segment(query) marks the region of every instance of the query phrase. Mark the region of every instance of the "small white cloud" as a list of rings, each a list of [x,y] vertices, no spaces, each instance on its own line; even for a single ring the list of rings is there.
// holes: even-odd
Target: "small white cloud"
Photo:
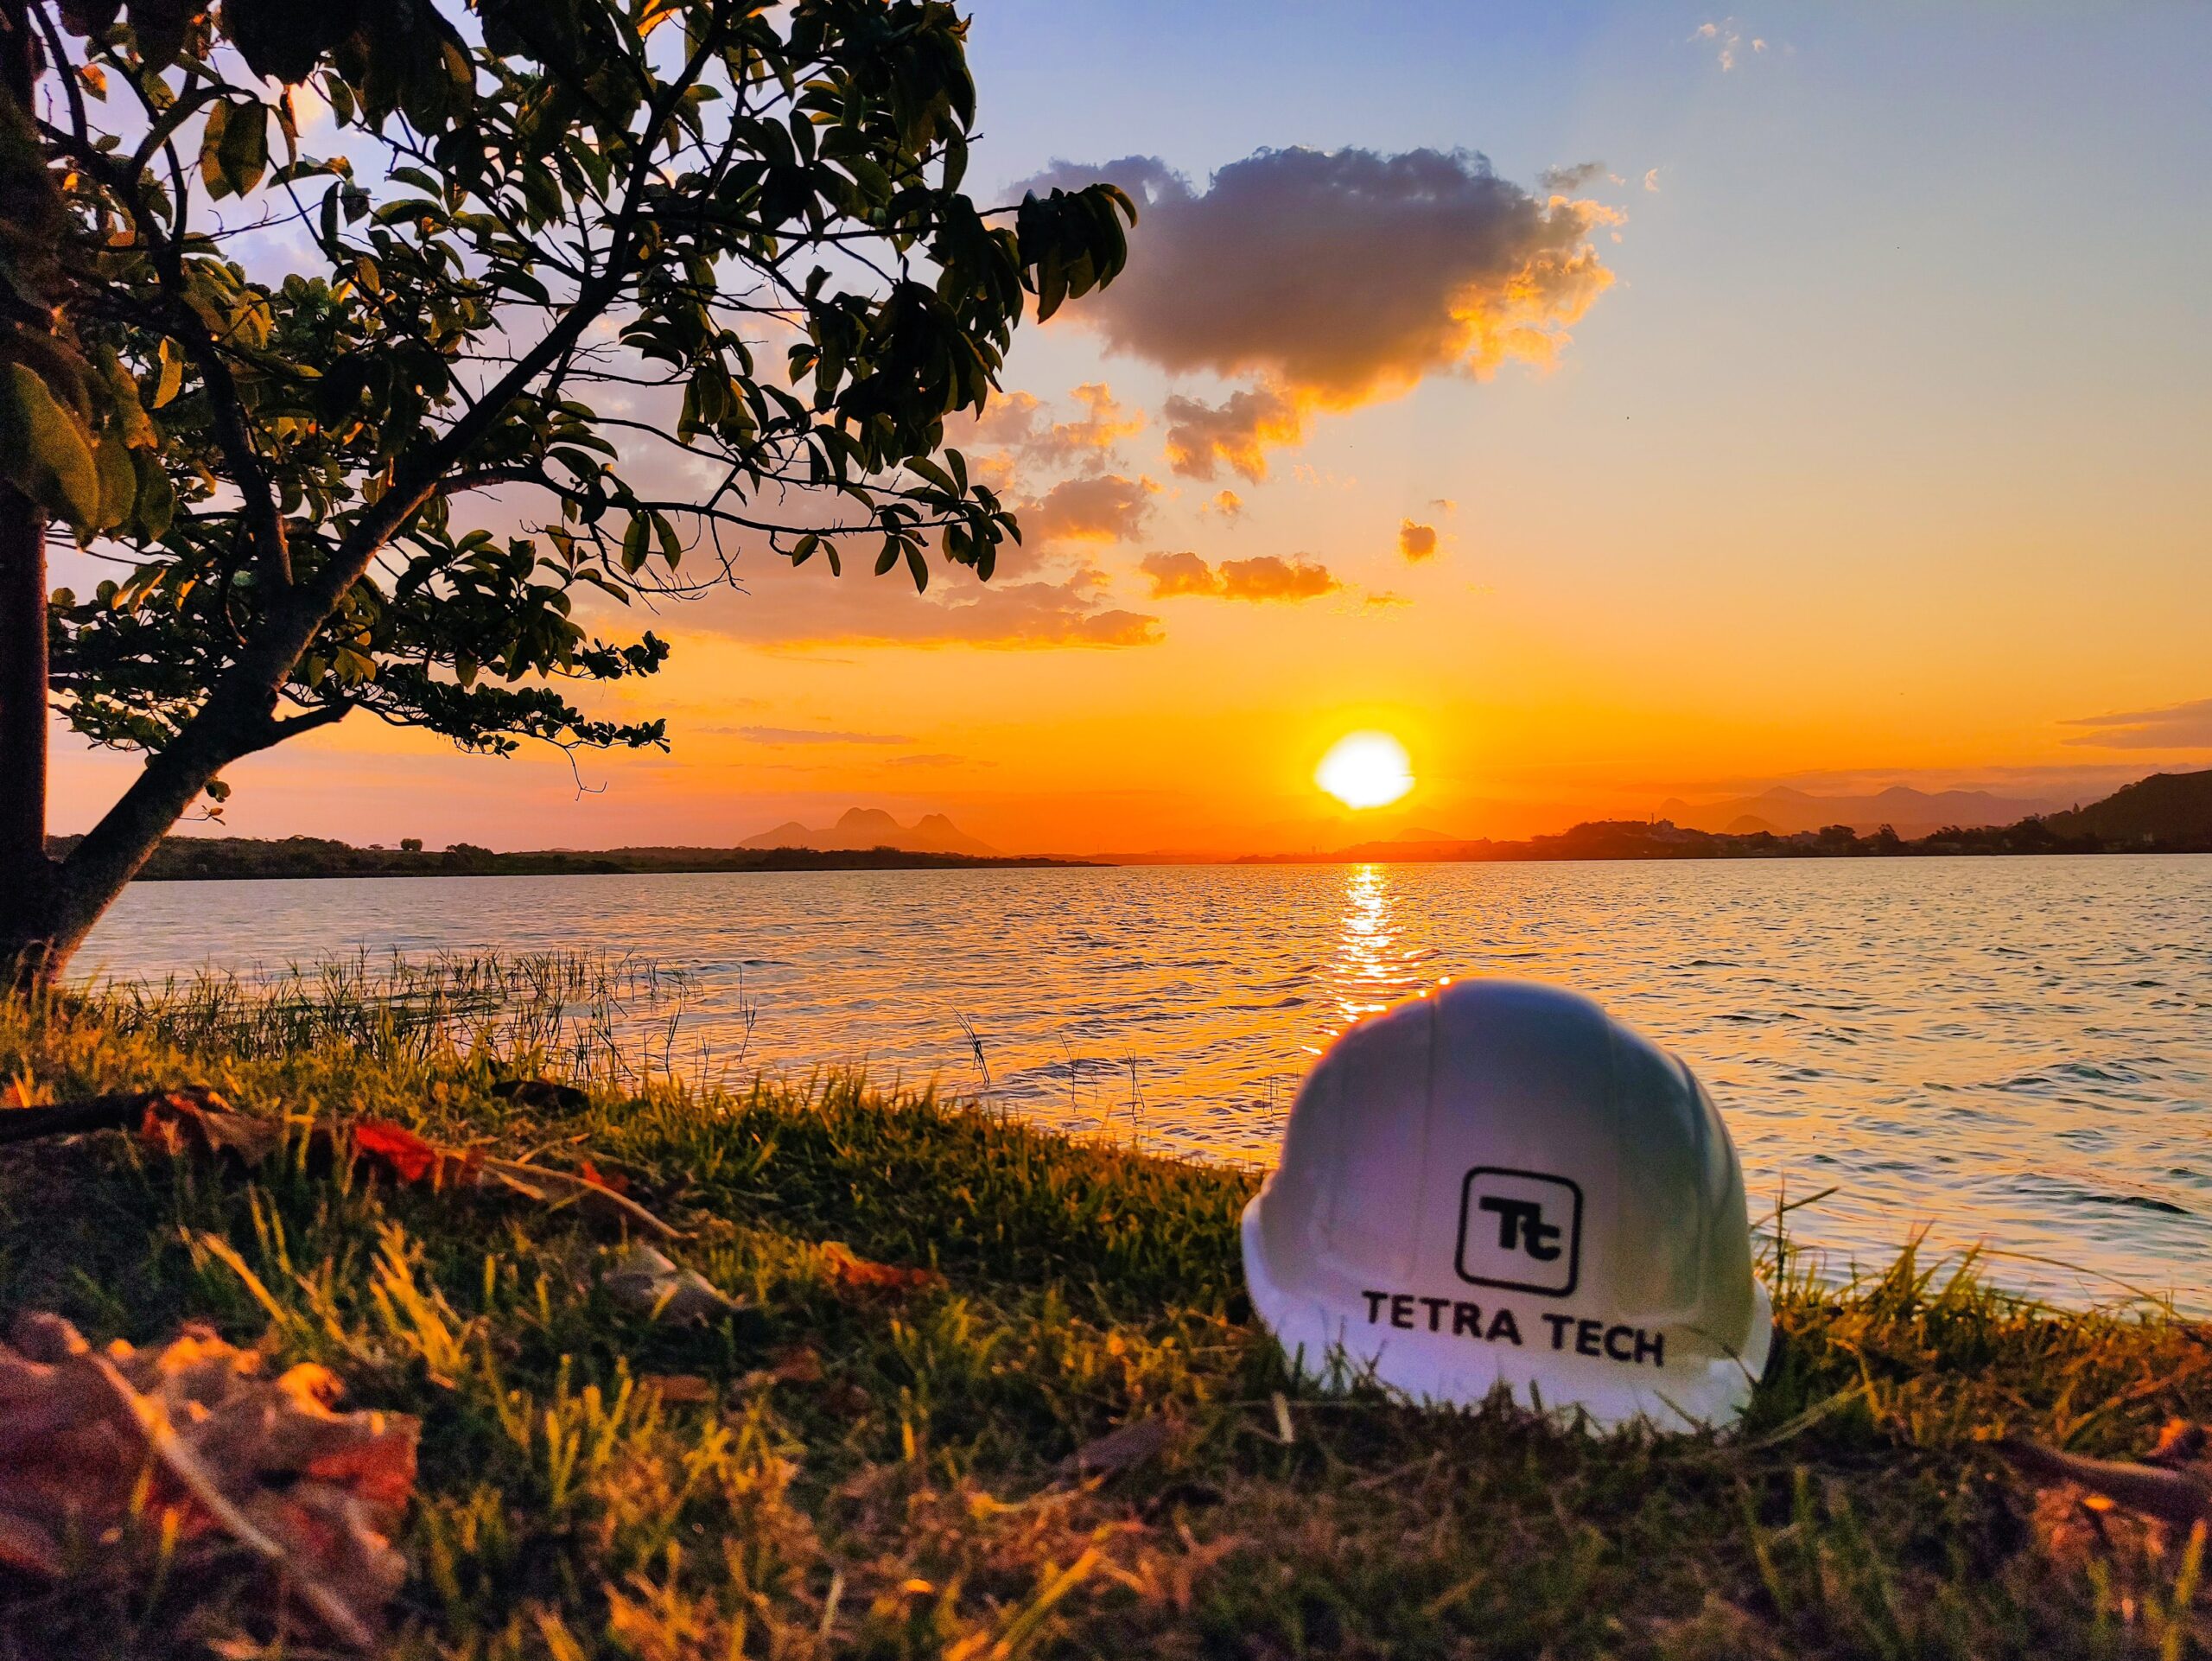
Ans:
[[[1732,15],[1717,22],[1707,22],[1694,30],[1688,39],[1693,43],[1711,42],[1716,49],[1716,62],[1724,73],[1733,71],[1746,60],[1742,54],[1746,48],[1752,55],[1767,54],[1770,44],[1765,37],[1753,36],[1747,40]],[[1785,44],[1781,49],[1786,54],[1790,49]]]

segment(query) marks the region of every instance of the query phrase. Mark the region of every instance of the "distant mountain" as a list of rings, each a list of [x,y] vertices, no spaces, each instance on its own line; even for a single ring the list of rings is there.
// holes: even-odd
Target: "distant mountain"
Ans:
[[[2054,833],[2063,837],[2094,837],[2107,843],[2152,842],[2169,844],[2212,844],[2212,769],[2188,773],[2152,775],[2086,807],[2050,815],[2044,822]]]
[[[954,854],[985,857],[998,856],[997,850],[963,832],[944,814],[927,814],[911,827],[901,826],[893,815],[882,809],[854,807],[842,814],[831,827],[811,828],[792,820],[740,843],[741,849],[803,848],[825,851],[857,851],[885,847],[915,853]]]
[[[1695,804],[1672,798],[1661,805],[1657,817],[1687,828],[1736,834],[1764,829],[1783,837],[1841,823],[1865,835],[1887,823],[1908,840],[1946,827],[1974,828],[2011,824],[2028,817],[2049,812],[2063,804],[2044,800],[1999,798],[1980,791],[1926,792],[1896,785],[1874,795],[1822,796],[1779,786],[1756,796]]]

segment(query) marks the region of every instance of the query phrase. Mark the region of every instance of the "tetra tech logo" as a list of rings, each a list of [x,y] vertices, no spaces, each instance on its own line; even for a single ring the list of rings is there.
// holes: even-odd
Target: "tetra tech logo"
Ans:
[[[1582,1192],[1578,1184],[1565,1177],[1503,1168],[1477,1167],[1467,1173],[1463,1187],[1456,1269],[1460,1278],[1471,1283],[1561,1298],[1573,1295],[1579,1282]]]

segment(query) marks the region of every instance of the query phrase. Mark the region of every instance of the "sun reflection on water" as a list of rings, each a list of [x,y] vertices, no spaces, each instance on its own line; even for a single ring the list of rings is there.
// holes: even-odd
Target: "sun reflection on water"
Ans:
[[[1331,976],[1333,1001],[1332,1034],[1369,1014],[1380,1011],[1421,985],[1417,965],[1433,954],[1410,949],[1399,914],[1401,894],[1389,867],[1365,864],[1346,868],[1338,929],[1338,949]]]

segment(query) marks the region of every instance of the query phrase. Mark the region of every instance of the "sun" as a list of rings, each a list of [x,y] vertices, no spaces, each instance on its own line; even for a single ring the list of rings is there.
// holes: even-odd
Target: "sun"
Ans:
[[[1346,805],[1355,810],[1378,807],[1398,800],[1410,791],[1415,782],[1405,748],[1394,737],[1380,731],[1352,733],[1338,741],[1322,760],[1314,775],[1316,785]]]

